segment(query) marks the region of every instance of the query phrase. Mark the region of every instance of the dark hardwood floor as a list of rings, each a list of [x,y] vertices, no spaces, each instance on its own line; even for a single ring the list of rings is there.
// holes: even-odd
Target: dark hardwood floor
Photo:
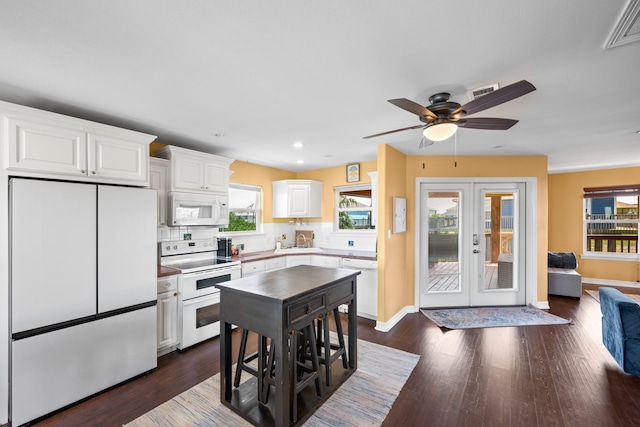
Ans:
[[[584,292],[581,299],[550,297],[551,313],[574,320],[572,325],[538,326],[442,331],[419,313],[408,315],[388,333],[374,331],[374,321],[359,319],[358,338],[422,355],[420,360],[386,418],[384,426],[640,426],[640,377],[624,374],[601,343],[601,326],[599,304]],[[159,358],[158,368],[149,374],[110,390],[39,422],[36,426],[121,426],[219,371],[219,339],[213,339],[181,353],[175,352]],[[628,293],[640,293],[640,289],[622,289]],[[584,285],[584,289],[598,289],[592,285]]]

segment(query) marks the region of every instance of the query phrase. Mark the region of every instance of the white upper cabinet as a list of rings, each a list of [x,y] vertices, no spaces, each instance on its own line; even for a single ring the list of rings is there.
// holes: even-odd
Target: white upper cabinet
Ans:
[[[8,157],[3,167],[18,175],[144,186],[148,185],[149,143],[154,140],[155,136],[127,130],[12,104],[0,102],[0,113],[2,120],[2,134],[8,149]]]
[[[283,180],[272,182],[273,192],[273,218],[291,218],[322,217],[322,192],[323,182],[308,180]]]
[[[203,192],[210,193],[228,193],[229,179],[229,168],[233,160],[219,156],[195,151],[173,146],[167,146],[158,150],[154,154],[159,157],[171,160],[171,173],[170,190]]]
[[[169,160],[151,157],[149,160],[149,188],[157,190],[158,206],[157,204],[158,222],[158,226],[167,226],[167,199],[169,168]]]

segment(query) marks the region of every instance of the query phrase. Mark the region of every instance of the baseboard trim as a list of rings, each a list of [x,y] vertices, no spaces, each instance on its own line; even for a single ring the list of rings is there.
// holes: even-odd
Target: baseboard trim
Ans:
[[[614,287],[618,286],[623,287],[640,288],[640,282],[623,281],[611,280],[607,279],[589,278],[583,277],[582,283],[586,283],[590,284],[608,286],[614,286]]]
[[[405,306],[402,310],[392,317],[389,321],[385,322],[377,321],[374,329],[383,332],[387,332],[391,330],[404,316],[410,313],[414,313],[419,310],[414,306]]]

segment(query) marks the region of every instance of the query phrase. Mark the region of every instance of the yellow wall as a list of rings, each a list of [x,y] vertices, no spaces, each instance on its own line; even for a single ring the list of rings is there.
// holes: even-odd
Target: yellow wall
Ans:
[[[272,219],[272,209],[273,195],[271,182],[274,181],[288,179],[296,179],[296,173],[236,160],[230,166],[230,170],[233,172],[230,177],[230,183],[247,184],[261,186],[263,191],[262,196],[262,222],[266,223],[277,222],[288,222],[288,219],[280,218]]]
[[[566,251],[575,252],[579,257],[583,252],[583,215],[584,209],[583,188],[592,187],[635,184],[640,183],[640,167],[625,168],[556,174],[549,175],[549,251]],[[633,282],[640,281],[640,263],[636,262],[587,259],[579,259],[578,271],[585,277],[591,278]]]
[[[406,280],[412,284],[411,302],[413,298],[413,286],[415,274],[414,261],[416,240],[415,229],[415,208],[416,178],[423,177],[523,177],[537,177],[538,194],[537,196],[538,210],[537,224],[538,228],[538,248],[537,252],[538,266],[538,293],[537,297],[538,301],[547,301],[547,265],[548,225],[547,156],[460,156],[409,156],[406,161],[407,221],[407,275]]]
[[[346,165],[339,166],[297,173],[295,179],[304,179],[315,180],[323,182],[322,213],[322,218],[312,219],[313,220],[325,222],[334,222],[334,202],[335,198],[334,187],[341,186],[370,183],[371,180],[367,172],[373,172],[377,170],[377,162],[374,160],[360,163],[360,181],[350,183],[346,181]]]
[[[378,283],[378,320],[384,322],[388,321],[405,307],[414,305],[414,284],[408,273],[414,271],[413,258],[413,249],[409,253],[407,243],[409,235],[412,231],[409,227],[409,218],[407,215],[407,229],[405,233],[389,234],[389,230],[393,230],[393,197],[403,197],[407,199],[407,210],[409,210],[409,201],[413,198],[407,190],[405,168],[407,157],[402,153],[387,145],[378,145]]]

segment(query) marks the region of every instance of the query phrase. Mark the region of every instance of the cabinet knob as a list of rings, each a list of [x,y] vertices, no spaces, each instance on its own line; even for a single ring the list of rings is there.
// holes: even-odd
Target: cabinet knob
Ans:
[[[178,293],[176,292],[172,295],[175,297],[177,297]]]
[[[91,173],[95,175],[96,173],[96,171],[92,171]]]
[[[84,174],[87,172],[85,170],[81,170],[81,173]]]

